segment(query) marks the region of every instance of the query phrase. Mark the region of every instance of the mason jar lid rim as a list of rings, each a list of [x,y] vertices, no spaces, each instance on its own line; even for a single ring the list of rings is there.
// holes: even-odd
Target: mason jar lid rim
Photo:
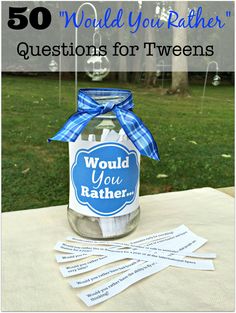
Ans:
[[[97,116],[94,118],[101,119],[116,119],[116,116],[114,115],[106,115],[102,114]]]

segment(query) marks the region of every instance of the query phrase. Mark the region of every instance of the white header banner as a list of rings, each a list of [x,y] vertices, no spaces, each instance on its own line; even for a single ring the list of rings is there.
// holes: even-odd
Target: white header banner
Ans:
[[[109,1],[95,1],[91,2],[77,1],[4,1],[2,5],[2,71],[35,71],[39,72],[52,71],[72,71],[87,72],[96,70],[105,72],[110,71],[140,72],[171,71],[173,59],[178,60],[178,71],[205,71],[208,63],[214,60],[217,64],[219,71],[234,71],[234,1],[228,1]],[[185,61],[182,59],[187,59],[187,67]],[[215,69],[210,67],[210,71]]]

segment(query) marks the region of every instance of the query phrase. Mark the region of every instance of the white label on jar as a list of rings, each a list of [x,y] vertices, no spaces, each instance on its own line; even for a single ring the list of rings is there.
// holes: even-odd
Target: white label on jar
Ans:
[[[139,182],[140,160],[140,154],[134,146],[131,141],[127,140],[123,143],[111,142],[92,142],[79,140],[73,143],[69,142],[70,170],[70,190],[69,207],[75,211],[84,215],[98,217],[120,216],[130,213],[138,208],[139,204]]]

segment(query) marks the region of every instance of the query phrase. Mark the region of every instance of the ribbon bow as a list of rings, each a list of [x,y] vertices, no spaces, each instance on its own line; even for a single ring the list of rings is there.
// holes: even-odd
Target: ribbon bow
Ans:
[[[74,142],[91,119],[99,115],[112,111],[114,112],[121,126],[124,130],[127,136],[133,143],[142,155],[147,156],[154,159],[159,160],[159,155],[157,145],[151,133],[143,123],[140,118],[135,115],[132,111],[134,106],[131,92],[127,90],[104,88],[106,89],[80,89],[78,95],[78,111],[70,117],[61,129],[57,132],[55,136],[47,140],[49,141],[54,140],[70,142]],[[109,98],[114,100],[107,101],[103,104],[96,101],[98,99]],[[119,102],[113,101],[118,99],[124,99]]]

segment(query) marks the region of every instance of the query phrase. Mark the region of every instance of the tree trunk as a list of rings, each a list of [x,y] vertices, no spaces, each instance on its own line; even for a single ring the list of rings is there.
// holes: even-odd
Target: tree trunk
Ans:
[[[110,72],[107,78],[107,80],[112,81],[116,81],[117,79],[117,72]]]
[[[144,83],[146,87],[153,86],[157,85],[156,84],[156,73],[154,72],[145,72],[145,79]]]
[[[151,86],[155,86],[156,84],[156,51],[154,48],[153,55],[154,56],[147,56],[143,59],[145,59],[145,74],[144,83],[146,87]],[[145,32],[145,41],[148,42],[154,42],[156,41],[157,31],[154,29],[152,28]],[[146,6],[147,10],[148,16],[152,16],[153,14],[153,2],[147,2]]]
[[[120,56],[119,59],[119,67],[118,78],[119,82],[127,82],[128,78],[128,74],[124,69],[128,68],[127,67],[127,60],[126,56]],[[120,30],[118,33],[118,41],[122,43],[125,43],[123,36],[123,34]],[[120,4],[117,1],[117,6],[118,8]]]
[[[127,82],[127,72],[118,72],[118,81],[121,82]]]
[[[132,83],[140,83],[141,79],[141,72],[137,72],[136,73],[135,68],[133,65],[134,70],[131,72],[131,76],[130,81]]]
[[[137,69],[137,62],[136,58],[132,58],[132,71],[131,80],[130,80],[131,82],[136,84],[140,84],[141,80],[142,72],[140,71],[136,71]],[[139,33],[138,31],[136,35],[137,41],[138,42],[142,40],[142,39],[140,31]],[[136,42],[133,42],[133,44],[136,44]]]
[[[171,89],[172,93],[184,94],[188,94],[188,72],[183,72],[183,71],[181,72],[172,72],[172,84]]]
[[[179,56],[172,56],[172,80],[171,93],[176,93],[184,95],[188,94],[188,68],[187,57],[182,54]],[[173,46],[178,45],[182,47],[186,45],[187,45],[187,30],[184,28],[173,28]],[[175,4],[175,10],[180,14],[178,15],[183,16],[183,17],[187,15],[188,3],[187,1],[176,1]]]

